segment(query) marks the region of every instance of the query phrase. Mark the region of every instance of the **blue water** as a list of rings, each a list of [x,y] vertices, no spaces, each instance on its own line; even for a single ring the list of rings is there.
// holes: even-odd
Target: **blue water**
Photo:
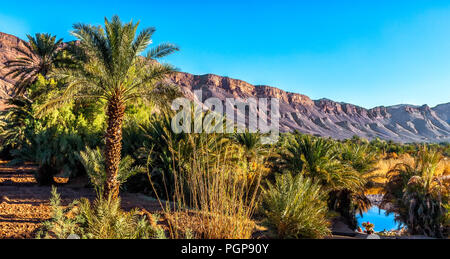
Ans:
[[[359,214],[357,217],[358,224],[361,228],[362,230],[366,230],[362,226],[363,221],[364,222],[370,222],[374,224],[374,228],[375,232],[380,232],[385,230],[389,231],[393,230],[397,230],[403,226],[401,223],[395,222],[395,214],[392,213],[388,215],[386,215],[386,211],[374,206],[365,213],[364,213],[362,217]]]

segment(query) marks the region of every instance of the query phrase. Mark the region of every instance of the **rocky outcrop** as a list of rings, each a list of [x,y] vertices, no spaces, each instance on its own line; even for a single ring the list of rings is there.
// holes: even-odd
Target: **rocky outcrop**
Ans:
[[[232,98],[243,100],[251,97],[260,98],[278,98],[280,102],[280,131],[285,132],[297,130],[304,133],[318,136],[331,137],[338,139],[350,138],[356,135],[369,139],[378,138],[400,142],[450,142],[450,103],[439,105],[433,108],[426,106],[400,105],[388,107],[378,107],[371,109],[366,109],[352,104],[336,102],[328,99],[312,100],[304,95],[284,91],[274,87],[262,85],[252,85],[244,81],[211,74],[203,75],[194,75],[180,72],[171,76],[169,81],[179,86],[183,93],[189,98],[194,99],[194,91],[202,89],[203,99],[214,97],[221,99]],[[6,60],[19,56],[14,47],[23,44],[21,40],[11,35],[0,33],[0,64],[3,64]],[[14,80],[4,77],[6,70],[0,65],[0,110],[2,99],[10,95]]]

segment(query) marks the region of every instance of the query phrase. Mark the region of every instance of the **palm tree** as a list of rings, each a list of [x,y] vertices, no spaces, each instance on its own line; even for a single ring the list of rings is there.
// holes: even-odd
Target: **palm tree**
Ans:
[[[251,133],[247,131],[248,132],[242,133],[236,133],[232,136],[232,140],[241,147],[243,148],[247,162],[248,166],[252,162],[259,157],[261,157],[267,154],[267,150],[261,142],[261,137],[260,133]]]
[[[138,56],[152,43],[151,38],[155,31],[154,27],[145,29],[137,35],[138,23],[122,23],[118,16],[114,16],[110,21],[105,18],[105,28],[83,24],[76,24],[72,33],[79,41],[79,51],[71,53],[84,61],[77,67],[70,67],[56,69],[51,75],[66,83],[61,92],[58,96],[48,101],[39,109],[38,114],[42,114],[49,109],[57,107],[62,104],[77,99],[103,100],[106,104],[107,126],[105,138],[105,154],[106,176],[104,191],[105,197],[118,197],[119,191],[119,182],[117,178],[121,159],[122,137],[122,130],[127,103],[139,99],[150,102],[168,103],[168,93],[174,93],[176,89],[162,82],[165,77],[176,70],[168,64],[160,64],[154,60],[168,55],[179,50],[177,46],[167,43],[159,45],[147,52],[146,58]]]
[[[38,33],[33,37],[27,34],[28,42],[24,43],[24,47],[17,47],[16,49],[22,56],[16,59],[5,62],[5,69],[9,70],[6,76],[11,76],[13,79],[17,79],[17,83],[15,87],[15,95],[22,95],[26,92],[27,88],[35,82],[39,74],[40,74],[46,77],[51,70],[59,63],[67,62],[68,60],[63,57],[62,52],[62,39],[57,40],[56,37],[49,34],[44,34]]]
[[[361,190],[353,193],[352,194],[354,202],[357,204],[357,208],[361,214],[362,213],[371,207],[371,203],[364,193],[365,190],[372,187],[374,184],[374,179],[384,176],[382,174],[378,174],[374,173],[378,159],[378,155],[369,145],[349,143],[342,145],[340,149],[341,157],[341,161],[347,164],[353,168],[359,175],[363,184]]]
[[[339,161],[334,142],[319,138],[314,138],[310,136],[305,136],[297,135],[287,148],[287,152],[282,155],[283,162],[288,170],[297,173],[303,173],[312,178],[320,182],[327,191],[334,191],[347,189],[350,190],[355,190],[360,188],[361,182],[357,173],[351,167]]]
[[[341,213],[351,226],[356,227],[355,219],[351,203],[350,194],[359,191],[364,184],[359,175],[351,166],[339,160],[339,153],[335,142],[321,138],[315,138],[305,135],[296,135],[287,148],[287,153],[283,154],[282,157],[285,166],[289,171],[304,174],[310,177],[322,185],[322,189],[328,194],[328,207]]]
[[[365,192],[367,188],[370,188],[373,183],[373,179],[383,175],[373,173],[375,169],[375,165],[377,161],[377,154],[371,149],[369,145],[362,144],[362,142],[350,142],[340,145],[339,150],[341,162],[349,166],[358,174],[360,185],[358,189],[346,189],[335,191],[330,194],[330,206],[343,215],[351,227],[356,228],[357,226],[356,214],[357,212],[361,214],[369,209],[372,205],[370,199],[366,196]]]
[[[394,204],[388,212],[397,212],[399,220],[406,223],[411,234],[415,234],[439,237],[442,237],[442,222],[446,211],[444,206],[447,202],[444,193],[448,191],[449,186],[445,179],[445,175],[438,175],[437,166],[443,158],[440,153],[423,146],[412,164],[402,163],[397,164],[393,169],[388,172],[389,181],[385,186],[385,195],[383,201],[384,204],[390,203]]]

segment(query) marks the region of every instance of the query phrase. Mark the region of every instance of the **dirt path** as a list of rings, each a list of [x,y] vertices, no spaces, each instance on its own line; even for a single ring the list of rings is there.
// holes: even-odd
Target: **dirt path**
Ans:
[[[40,226],[42,222],[49,219],[51,215],[51,210],[49,202],[51,195],[51,187],[42,187],[37,185],[33,176],[34,167],[29,165],[18,167],[8,167],[5,162],[0,161],[0,239],[15,239],[34,238],[35,232]],[[159,204],[146,196],[139,194],[127,194],[122,194],[122,206],[126,209],[136,208],[145,209],[150,212],[154,212],[159,210]],[[86,188],[70,186],[60,184],[57,186],[64,205],[68,205],[74,200],[83,197],[94,199],[95,195],[93,191]]]

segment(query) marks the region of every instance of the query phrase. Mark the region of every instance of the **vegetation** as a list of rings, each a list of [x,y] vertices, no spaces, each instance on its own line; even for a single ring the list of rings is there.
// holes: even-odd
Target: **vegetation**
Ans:
[[[111,21],[105,19],[105,29],[83,24],[75,24],[73,35],[77,37],[80,42],[80,49],[76,52],[70,53],[82,62],[73,68],[54,69],[51,74],[57,79],[66,83],[60,93],[46,102],[41,109],[41,111],[75,99],[94,99],[103,100],[106,104],[106,122],[107,126],[105,138],[105,152],[106,174],[107,180],[105,181],[104,192],[105,197],[111,196],[118,197],[120,184],[117,179],[121,157],[122,145],[122,131],[127,103],[138,99],[162,102],[172,89],[160,81],[175,70],[172,66],[140,59],[138,55],[148,47],[155,29],[151,28],[144,29],[140,34],[136,36],[137,29],[139,24],[129,23],[123,24],[118,16],[114,16]],[[173,44],[162,44],[150,50],[147,54],[146,59],[157,59],[168,55],[179,49]]]
[[[293,176],[289,173],[276,176],[275,184],[268,184],[268,187],[264,190],[262,207],[267,220],[268,225],[275,230],[278,238],[321,238],[330,235],[329,224],[326,217],[327,212],[326,193],[322,191],[321,186],[310,178],[306,178],[302,175]]]
[[[162,44],[140,56],[149,46],[155,29],[150,27],[137,33],[139,23],[124,23],[115,15],[111,20],[105,19],[104,27],[81,24],[75,24],[73,34],[79,41],[75,43],[65,43],[48,34],[37,34],[19,51],[24,56],[7,62],[6,67],[18,81],[14,96],[7,101],[11,107],[0,114],[0,132],[1,152],[9,157],[11,164],[30,162],[37,164],[36,180],[43,185],[53,185],[55,175],[70,178],[87,176],[98,197],[94,201],[82,199],[64,207],[55,188],[51,201],[53,212],[52,219],[44,224],[38,238],[65,238],[72,233],[84,238],[177,238],[244,239],[253,237],[259,224],[267,225],[270,237],[285,238],[322,238],[331,235],[332,215],[337,215],[356,230],[356,214],[364,212],[372,206],[367,195],[375,186],[387,193],[384,200],[407,226],[410,233],[444,238],[449,232],[449,172],[448,160],[450,144],[401,144],[377,139],[369,141],[356,137],[341,141],[305,135],[298,132],[282,134],[280,141],[273,145],[262,145],[260,133],[207,134],[208,128],[202,133],[177,133],[172,130],[173,113],[167,105],[180,94],[176,88],[166,83],[166,77],[175,70],[172,66],[155,61],[178,50],[174,44]],[[121,209],[119,190],[142,192],[157,198],[161,206],[161,220],[165,225],[164,229],[156,224],[157,219],[137,211],[126,212]],[[205,111],[194,119],[203,120],[209,113]],[[217,119],[212,127],[219,127]]]
[[[43,34],[37,33],[34,37],[27,35],[29,41],[23,45],[26,46],[15,48],[22,56],[14,60],[10,60],[5,63],[5,68],[10,71],[5,76],[10,76],[15,79],[17,79],[18,84],[16,86],[14,90],[17,95],[24,95],[29,87],[37,80],[39,75],[46,77],[50,71],[58,65],[71,63],[70,59],[63,55],[62,47],[63,41],[62,39],[56,40],[56,37],[49,34]]]
[[[386,195],[384,196],[385,202],[391,202],[394,204],[393,211],[397,212],[399,219],[407,224],[410,233],[435,237],[443,237],[443,225],[445,222],[445,216],[447,212],[445,207],[449,201],[449,187],[448,180],[443,179],[446,176],[438,175],[437,171],[437,167],[442,158],[441,154],[436,151],[430,150],[425,146],[420,151],[412,164],[401,163],[396,165],[388,174],[389,180],[385,187]]]
[[[52,219],[44,223],[37,235],[38,238],[43,238],[47,239],[51,238],[66,239],[71,235],[76,235],[82,239],[165,239],[165,234],[163,229],[149,223],[155,220],[155,217],[149,220],[138,211],[134,210],[130,212],[126,212],[121,209],[120,199],[111,198],[105,199],[101,195],[92,203],[87,199],[83,199],[75,201],[65,209],[61,204],[61,199],[55,187],[52,191],[51,205],[53,212]]]

